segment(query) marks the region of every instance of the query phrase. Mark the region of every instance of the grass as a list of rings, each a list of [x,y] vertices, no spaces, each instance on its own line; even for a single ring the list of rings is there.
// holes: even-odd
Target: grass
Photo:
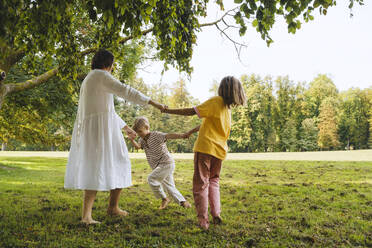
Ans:
[[[145,160],[141,159],[132,160],[133,186],[123,190],[120,202],[122,208],[130,212],[129,217],[123,219],[106,216],[108,192],[98,192],[93,213],[95,219],[102,221],[101,225],[87,227],[79,223],[82,201],[82,192],[63,189],[64,174],[66,162],[66,158],[14,157],[0,157],[0,247],[372,247],[372,162],[241,161],[225,161],[221,177],[221,195],[223,224],[219,226],[212,225],[208,232],[202,231],[198,228],[194,208],[185,210],[172,202],[166,210],[156,210],[161,201],[154,198],[146,180],[150,170]],[[175,178],[178,189],[192,202],[191,184],[193,169],[192,160],[177,160]]]

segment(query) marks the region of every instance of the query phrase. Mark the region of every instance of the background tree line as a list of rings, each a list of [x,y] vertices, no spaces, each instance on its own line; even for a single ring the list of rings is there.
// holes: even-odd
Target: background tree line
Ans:
[[[372,87],[364,90],[353,88],[340,93],[332,81],[327,75],[319,75],[310,82],[295,83],[287,77],[262,77],[253,74],[240,76],[248,98],[247,105],[232,110],[232,130],[229,141],[230,152],[305,151],[352,149],[366,149],[372,147]],[[0,113],[0,140],[3,150],[68,150],[74,121],[76,113],[81,80],[65,80],[55,77],[53,83],[45,84],[35,88],[13,94],[5,100]],[[133,42],[125,47],[125,58],[116,62],[115,75],[119,79],[158,101],[166,104],[170,107],[190,107],[199,104],[198,99],[193,98],[187,90],[186,82],[182,79],[169,85],[162,84],[150,85],[137,77],[137,71],[147,53],[145,46]],[[183,132],[201,123],[197,117],[184,117],[162,114],[154,108],[135,106],[116,97],[115,104],[117,112],[129,125],[133,124],[135,118],[142,115],[149,118],[151,129],[166,132]],[[191,152],[196,135],[187,140],[175,140],[168,143],[169,149],[173,152]],[[23,81],[33,75],[28,75],[22,68],[14,67],[8,76],[15,81]],[[210,91],[210,96],[215,95],[219,82],[214,82]],[[128,141],[129,150],[133,150]],[[90,63],[86,62],[87,69]]]

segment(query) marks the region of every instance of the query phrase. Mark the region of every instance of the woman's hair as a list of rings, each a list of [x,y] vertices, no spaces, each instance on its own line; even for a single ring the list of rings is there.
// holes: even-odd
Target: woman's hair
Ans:
[[[134,122],[133,128],[132,129],[136,132],[141,128],[145,126],[145,125],[149,126],[149,122],[147,118],[143,116],[136,118]]]
[[[230,109],[230,106],[244,105],[246,101],[246,97],[242,86],[240,81],[234,77],[232,76],[225,76],[221,81],[218,90],[218,95],[222,97],[224,101],[225,105],[227,105]]]
[[[99,49],[95,54],[93,57],[91,65],[91,69],[102,69],[107,68],[112,66],[114,60],[114,56],[113,55],[110,51],[103,49]]]

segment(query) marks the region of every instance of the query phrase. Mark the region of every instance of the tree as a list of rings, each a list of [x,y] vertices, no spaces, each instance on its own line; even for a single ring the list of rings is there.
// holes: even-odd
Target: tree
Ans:
[[[247,101],[246,105],[232,110],[233,122],[231,140],[236,142],[232,145],[243,151],[263,151],[273,150],[275,141],[275,132],[273,122],[273,108],[274,98],[272,94],[273,87],[271,78],[269,76],[262,79],[258,76],[254,74],[250,76],[245,75],[241,77],[241,81],[245,90],[247,97]]]
[[[228,19],[231,15],[239,26],[239,33],[242,37],[246,33],[248,22],[252,24],[268,44],[272,43],[269,33],[278,16],[283,16],[288,24],[288,32],[295,33],[301,26],[301,17],[306,22],[313,19],[312,13],[317,10],[322,14],[326,14],[328,8],[336,5],[336,0],[326,1],[284,1],[280,0],[250,1],[234,0],[238,7],[233,10],[226,11],[222,17],[211,23],[199,23],[198,17],[206,16],[208,0],[194,1],[181,0],[177,1],[171,0],[132,1],[120,0],[109,0],[105,1],[93,0],[84,1],[72,0],[61,1],[57,0],[44,1],[38,0],[5,0],[0,2],[0,69],[7,74],[15,64],[22,64],[30,73],[34,72],[33,59],[37,57],[43,61],[46,70],[24,82],[0,81],[0,109],[6,96],[12,93],[31,88],[47,81],[56,75],[76,78],[79,73],[80,68],[87,60],[86,56],[92,54],[99,48],[103,47],[112,49],[119,59],[122,54],[121,45],[133,39],[139,39],[150,33],[156,45],[157,58],[165,62],[165,66],[173,65],[180,70],[191,73],[190,61],[193,53],[193,46],[196,42],[196,35],[202,27],[215,25],[219,30],[231,40],[226,34],[225,30],[234,26]],[[350,0],[350,9],[355,1],[363,5],[363,0]],[[216,2],[223,11],[223,0],[217,0]],[[53,58],[58,63],[52,67]],[[235,45],[239,44],[233,41]]]
[[[16,140],[19,148],[27,144],[27,147],[34,146],[39,146],[40,150],[53,149],[58,146],[61,150],[68,148],[73,121],[76,111],[76,104],[80,86],[80,82],[71,80],[68,81],[64,80],[59,81],[58,78],[53,78],[51,84],[45,84],[31,90],[18,92],[9,96],[5,101],[1,110],[0,108],[0,140],[3,144],[2,150],[5,150],[6,144],[10,145],[10,149],[15,149],[11,146]],[[10,76],[15,81],[22,81],[29,77],[23,69],[18,67],[13,67]]]
[[[332,97],[336,98],[338,95],[338,90],[333,82],[328,76],[323,74],[319,74],[310,84],[308,90],[305,91],[304,96],[305,100],[305,104],[304,108],[305,114],[308,118],[317,117],[319,116],[320,106],[324,99],[328,97]]]
[[[297,133],[296,124],[294,119],[293,118],[289,118],[286,122],[281,134],[281,143],[282,147],[281,147],[284,151],[291,152],[296,151],[297,145],[297,137],[296,139]]]
[[[50,79],[52,83],[48,84],[43,84],[38,87],[30,89],[26,91],[21,91],[11,94],[4,102],[3,107],[0,111],[0,142],[4,143],[3,150],[8,143],[10,149],[23,149],[23,147],[30,149],[45,150],[56,149],[65,150],[69,148],[72,129],[76,113],[79,93],[81,84],[80,80],[67,80],[57,77]],[[124,45],[126,53],[123,60],[126,64],[117,63],[115,70],[116,77],[142,91],[146,94],[146,89],[145,85],[136,82],[136,70],[145,52],[142,46],[133,44],[128,45]],[[27,74],[27,71],[17,65],[11,69],[9,76],[10,79],[16,82],[22,82],[33,76]],[[42,70],[43,63],[40,60],[35,62],[35,69]],[[124,112],[129,113],[133,110],[130,105]],[[120,106],[120,100],[115,99],[116,106]]]
[[[287,125],[291,123],[293,130],[297,134],[296,128],[296,124],[297,123],[293,122],[296,108],[296,93],[297,95],[296,85],[286,77],[279,77],[275,80],[276,84],[276,101],[273,112],[274,116],[274,123],[278,141],[277,146],[278,151],[285,151],[289,149],[288,144],[292,143],[292,136],[288,137],[288,134],[293,134],[288,132]],[[287,140],[290,139],[290,141]]]
[[[351,146],[355,149],[362,149],[368,148],[368,141],[369,125],[368,120],[369,112],[372,106],[369,101],[367,97],[367,92],[361,90],[357,88],[352,88],[347,91],[342,93],[341,96],[342,101],[341,103],[339,117],[339,132],[340,140],[343,145],[348,148]]]
[[[302,121],[302,123],[300,131],[300,137],[298,141],[300,151],[313,151],[318,149],[317,138],[318,140],[318,128],[315,119],[311,118],[307,118]]]
[[[370,116],[369,119],[369,133],[368,144],[368,148],[372,149],[372,110],[370,110],[369,115]]]
[[[318,139],[318,144],[321,149],[337,149],[340,145],[339,138],[337,132],[337,118],[336,120],[337,103],[336,99],[332,98],[333,97],[329,97],[324,99],[320,106],[320,110],[318,128],[319,128]]]

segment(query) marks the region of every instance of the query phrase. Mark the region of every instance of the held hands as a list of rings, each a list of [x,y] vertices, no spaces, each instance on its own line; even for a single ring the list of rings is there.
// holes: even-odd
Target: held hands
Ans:
[[[161,113],[167,113],[168,107],[167,105],[163,105],[163,109],[161,109]]]
[[[159,104],[155,107],[157,108],[163,113],[165,113],[166,109],[168,109],[168,106],[163,104],[157,103]]]
[[[163,111],[169,107],[165,106],[167,105],[161,104],[152,100],[150,100],[149,103],[150,104],[154,106],[154,107],[158,109],[162,112],[165,112]]]
[[[134,140],[136,137],[136,132],[131,129],[130,127],[126,126],[124,127],[124,131],[125,131],[127,135],[130,140]]]

